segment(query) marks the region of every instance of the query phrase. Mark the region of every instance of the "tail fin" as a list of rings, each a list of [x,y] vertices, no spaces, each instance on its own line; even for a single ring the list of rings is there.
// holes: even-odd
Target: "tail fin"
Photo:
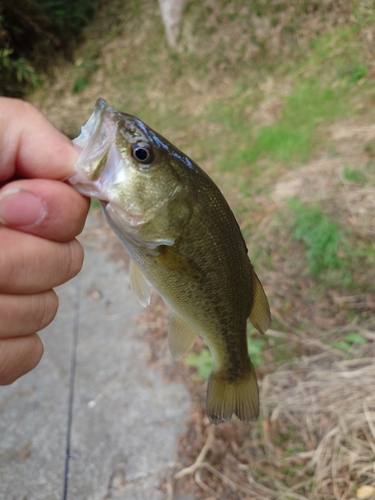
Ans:
[[[233,413],[237,415],[241,421],[248,422],[257,418],[259,413],[259,392],[254,368],[252,364],[250,370],[240,379],[235,381],[231,381],[223,376],[222,372],[217,372],[213,371],[210,376],[208,383],[206,407],[207,414],[209,419],[212,423],[217,424],[230,420]]]

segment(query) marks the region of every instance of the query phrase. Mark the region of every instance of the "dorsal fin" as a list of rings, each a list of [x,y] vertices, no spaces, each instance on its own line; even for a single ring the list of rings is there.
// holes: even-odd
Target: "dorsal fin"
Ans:
[[[168,332],[168,344],[171,355],[176,360],[180,358],[191,348],[195,341],[197,337],[197,333],[193,330],[175,314],[171,312],[169,317]]]
[[[254,270],[253,271],[253,304],[249,319],[253,325],[260,333],[264,333],[268,329],[271,324],[271,316],[270,311],[269,304],[262,285]]]
[[[151,290],[151,286],[136,263],[131,259],[130,260],[129,272],[131,287],[135,294],[140,304],[145,307],[150,304]]]

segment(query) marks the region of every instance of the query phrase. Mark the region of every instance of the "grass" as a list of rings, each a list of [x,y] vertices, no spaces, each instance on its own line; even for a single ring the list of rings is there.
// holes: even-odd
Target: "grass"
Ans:
[[[343,235],[341,230],[337,221],[329,219],[321,210],[318,205],[304,205],[297,199],[292,199],[289,203],[290,208],[296,217],[296,221],[293,235],[295,239],[303,241],[306,247],[306,258],[308,270],[311,274],[318,276],[332,270],[347,270],[347,259],[339,255],[340,249],[343,239]]]
[[[345,166],[343,171],[343,175],[346,180],[352,182],[353,182],[364,185],[367,181],[367,177],[363,170],[355,169],[350,169],[349,167]]]
[[[86,88],[89,84],[90,78],[92,74],[100,68],[96,61],[98,54],[89,59],[84,59],[83,61],[77,60],[74,70],[75,75],[75,79],[72,86],[72,93],[76,93],[81,91]]]
[[[298,84],[286,98],[282,115],[278,122],[270,126],[260,127],[252,144],[236,156],[240,163],[252,164],[265,154],[271,160],[289,164],[295,161],[308,161],[312,151],[314,134],[320,123],[332,120],[338,116],[344,116],[348,109],[343,98],[339,93],[327,88],[322,88],[314,78]]]
[[[375,253],[372,243],[366,239],[359,240],[351,228],[341,226],[337,220],[326,215],[318,204],[309,204],[303,203],[297,198],[292,198],[287,205],[294,216],[294,222],[292,235],[294,239],[303,243],[305,250],[304,254],[307,272],[324,283],[325,288],[333,286],[354,290],[362,289],[370,290],[374,288],[370,281],[366,283],[366,269],[372,269],[375,262]],[[352,171],[349,176],[353,176]],[[354,179],[358,179],[356,174]]]

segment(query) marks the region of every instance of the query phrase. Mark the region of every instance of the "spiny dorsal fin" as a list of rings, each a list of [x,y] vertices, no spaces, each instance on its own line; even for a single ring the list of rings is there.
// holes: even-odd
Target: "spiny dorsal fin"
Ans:
[[[131,287],[135,294],[140,304],[145,307],[150,304],[151,291],[151,287],[149,283],[135,262],[131,258],[130,261],[129,272]]]
[[[265,332],[269,327],[271,323],[271,317],[269,305],[268,301],[261,283],[254,270],[253,271],[253,304],[251,312],[249,318],[254,327],[261,333],[265,333]]]
[[[197,337],[197,333],[193,330],[187,325],[175,314],[171,312],[170,314],[168,328],[168,344],[171,355],[176,360],[180,358],[191,348],[195,341]]]

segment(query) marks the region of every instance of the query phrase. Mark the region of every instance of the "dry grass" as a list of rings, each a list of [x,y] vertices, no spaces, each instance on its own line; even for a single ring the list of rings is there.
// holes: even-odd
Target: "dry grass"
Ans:
[[[294,439],[304,450],[283,458],[283,463],[299,470],[288,489],[280,483],[272,498],[279,498],[280,492],[290,498],[307,498],[321,500],[350,499],[359,486],[375,484],[375,395],[373,390],[375,382],[375,365],[372,357],[348,360],[335,359],[332,351],[326,351],[321,354],[300,360],[292,365],[287,365],[265,378],[262,388],[263,427],[269,429],[263,436],[268,458],[274,456],[275,452],[271,433],[288,434],[293,428]],[[375,341],[375,332],[368,332],[368,336]],[[372,344],[372,356],[375,351]]]
[[[214,429],[201,414],[202,408],[196,403],[188,423],[189,434],[183,438],[180,458],[187,466],[177,471],[169,485],[169,499],[173,499],[173,492],[195,491],[196,498],[263,500],[347,500],[357,498],[373,498],[375,479],[375,367],[373,360],[375,353],[375,331],[373,322],[368,329],[361,331],[367,341],[366,345],[351,351],[349,360],[342,351],[329,349],[324,344],[323,339],[315,339],[312,347],[321,351],[313,356],[305,357],[281,366],[271,374],[266,375],[261,385],[261,426],[248,426],[236,420]],[[280,336],[292,343],[296,342],[296,337],[280,332],[271,332],[271,335]],[[197,458],[188,466],[185,459],[190,456]],[[336,330],[335,335],[339,339],[346,331]],[[300,343],[309,344],[309,338],[298,339]]]

